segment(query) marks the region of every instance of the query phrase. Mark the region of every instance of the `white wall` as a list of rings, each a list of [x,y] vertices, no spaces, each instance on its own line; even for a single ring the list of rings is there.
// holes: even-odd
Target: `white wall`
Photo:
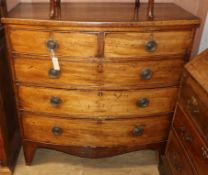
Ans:
[[[208,48],[208,12],[207,15],[205,25],[203,30],[202,39],[200,45],[199,52],[201,52],[206,49]]]
[[[19,0],[6,0],[7,5],[7,9],[8,11],[12,9],[14,7],[21,1]]]

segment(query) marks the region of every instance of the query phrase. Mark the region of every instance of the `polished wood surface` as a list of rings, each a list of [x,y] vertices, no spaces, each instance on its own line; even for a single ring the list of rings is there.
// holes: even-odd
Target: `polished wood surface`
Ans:
[[[175,131],[171,131],[169,137],[168,145],[167,146],[166,157],[169,163],[168,165],[170,166],[171,172],[175,175],[197,175],[194,169],[191,168],[191,164],[189,160],[186,156],[183,151],[183,149],[174,132]]]
[[[191,31],[158,32],[138,33],[131,32],[131,33],[122,32],[116,33],[104,33],[104,39],[98,43],[98,33],[91,33],[81,32],[83,33],[65,31],[55,32],[35,30],[11,29],[9,35],[12,46],[12,51],[16,53],[33,54],[50,55],[49,51],[46,46],[46,42],[50,39],[54,40],[58,43],[58,47],[56,50],[56,54],[60,56],[83,57],[94,57],[98,56],[100,49],[98,49],[99,44],[102,42],[104,49],[101,54],[105,57],[134,57],[141,57],[171,55],[184,55],[188,52],[192,39],[193,32]],[[157,47],[154,52],[150,52],[145,49],[145,45],[152,40],[157,43]],[[173,39],[169,40],[169,38],[175,38]]]
[[[61,145],[81,146],[86,147],[106,147],[121,146],[126,145],[133,146],[146,144],[155,143],[163,141],[167,139],[169,125],[171,120],[171,118],[167,116],[158,116],[146,118],[125,119],[115,120],[100,120],[98,119],[94,120],[86,119],[88,120],[68,119],[53,118],[36,115],[28,114],[23,114],[21,119],[23,123],[24,138],[28,140],[50,143]],[[52,131],[53,127],[58,127],[62,129],[62,133],[59,135],[54,134]],[[141,135],[134,135],[134,129],[137,127],[141,127],[143,131],[142,131]],[[148,136],[148,142],[146,139]]]
[[[61,16],[56,19],[50,20],[49,11],[49,3],[20,3],[16,8],[9,12],[8,16],[2,19],[3,23],[22,24],[45,25],[53,23],[53,25],[78,25],[103,26],[132,26],[151,26],[153,22],[155,26],[165,26],[190,25],[198,25],[199,23],[198,18],[189,13],[177,6],[173,4],[167,3],[156,3],[154,9],[154,15],[155,13],[154,20],[150,20],[147,14],[147,4],[142,3],[139,9],[135,11],[135,3],[62,3],[61,8]],[[33,20],[37,20],[34,24]]]
[[[208,49],[202,53],[194,58],[190,63],[186,65],[186,69],[189,73],[197,82],[201,87],[202,85],[203,90],[207,92],[205,93],[208,93],[208,79],[207,75],[208,71],[207,69],[208,63]]]
[[[202,138],[199,134],[194,126],[194,125],[190,120],[188,116],[183,112],[180,106],[178,106],[173,124],[174,129],[176,130],[177,134],[179,137],[184,146],[184,147],[188,154],[191,159],[195,169],[196,169],[199,175],[204,175],[204,173],[208,171],[208,156],[204,153],[208,151],[207,143],[206,145]]]
[[[208,144],[208,128],[207,124],[208,120],[208,107],[207,103],[208,99],[208,94],[204,90],[192,77],[188,76],[188,74],[186,71],[185,77],[183,81],[183,85],[181,89],[181,96],[179,100],[179,102],[182,107],[187,114],[189,114],[190,118],[194,120],[194,122],[200,133],[202,137],[204,137],[205,140]]]
[[[196,29],[200,23],[199,19],[173,4],[155,4],[154,18],[150,20],[147,11],[147,4],[141,4],[140,9],[135,9],[135,3],[62,3],[61,16],[49,20],[49,5],[36,3],[25,4],[21,3],[9,13],[2,21],[6,27],[9,52],[9,58],[18,108],[20,124],[22,129],[24,153],[27,165],[31,163],[36,149],[40,147],[49,148],[88,158],[95,158],[111,156],[142,149],[156,149],[163,155],[167,135],[167,131],[170,126],[170,119],[176,103],[178,88],[178,82],[180,78],[183,65],[189,59]],[[60,74],[53,79],[47,75],[52,65],[50,54],[56,54],[60,65]],[[141,127],[137,128],[137,124],[144,124],[144,136],[139,141],[132,136],[132,127],[136,127],[134,131],[141,135]],[[59,46],[50,53],[46,45],[47,39],[53,39]],[[62,135],[56,138],[50,133],[53,126],[53,133]],[[77,139],[84,135],[85,140]],[[55,126],[59,123],[63,129]]]
[[[52,67],[51,62],[48,58],[44,58],[39,57],[38,59],[31,57],[19,57],[21,56],[15,58],[14,62],[15,72],[15,76],[16,82],[24,84],[29,84],[48,87],[52,87],[74,89],[78,88],[83,89],[137,89],[157,87],[162,87],[170,85],[178,85],[182,72],[182,68],[184,64],[184,60],[180,58],[178,59],[157,60],[153,61],[135,61],[131,62],[125,61],[121,62],[103,61],[102,60],[81,62],[75,61],[62,61],[62,58],[60,58],[60,62],[61,72],[59,78],[50,78],[49,71]],[[150,78],[144,79],[142,76],[145,70],[151,70]]]
[[[96,57],[97,55],[98,38],[96,33],[91,33],[71,32],[65,31],[59,32],[39,31],[15,30],[11,30],[10,33],[10,40],[12,45],[12,49],[14,52],[21,53],[35,54],[50,55],[48,48],[46,47],[46,43],[49,39],[53,39],[54,40],[58,43],[58,47],[56,51],[57,55],[65,56],[82,57]]]
[[[175,111],[173,124],[171,128],[171,133],[173,133],[181,146],[177,148],[181,155],[185,154],[190,163],[186,169],[192,170],[192,172],[185,172],[185,174],[191,174],[203,175],[207,174],[208,170],[208,146],[207,133],[208,129],[207,125],[208,119],[208,107],[207,103],[208,99],[207,78],[207,62],[208,50],[205,51],[189,62],[185,67],[181,83],[180,92],[177,105],[176,111]],[[175,163],[169,159],[168,159],[170,147],[174,145],[171,140],[173,139],[173,134],[171,134],[169,138],[168,145],[166,152],[166,158],[167,162],[166,167],[168,163],[170,167],[174,167]],[[182,171],[172,171],[172,175],[177,175],[181,173],[183,174],[183,169],[185,165],[175,169],[178,169]]]
[[[84,118],[116,118],[130,116],[134,117],[137,116],[144,116],[153,114],[173,112],[177,97],[178,88],[162,88],[145,90],[113,91],[106,91],[72,90],[63,90],[44,88],[39,88],[19,86],[18,89],[20,104],[20,109],[26,111],[47,113],[49,114],[67,116],[72,116]],[[138,104],[139,100],[144,99],[148,99],[149,103],[146,107],[139,107]],[[59,98],[61,101],[60,105],[55,106],[51,103],[51,99],[55,97]]]
[[[175,31],[173,32],[162,32],[140,33],[107,33],[105,37],[104,56],[107,57],[137,57],[154,56],[161,55],[159,56],[168,55],[182,55],[186,54],[191,42],[192,42],[192,31]],[[149,52],[145,49],[145,45],[148,41],[152,41],[151,40],[155,41],[157,43],[157,47],[155,51],[151,52]]]

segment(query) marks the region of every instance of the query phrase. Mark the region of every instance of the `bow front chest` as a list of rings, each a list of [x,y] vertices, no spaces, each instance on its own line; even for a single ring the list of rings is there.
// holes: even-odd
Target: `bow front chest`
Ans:
[[[199,24],[199,19],[173,4],[155,4],[155,17],[151,20],[147,15],[147,3],[135,8],[135,3],[62,3],[61,12],[55,19],[49,19],[49,4],[40,3],[25,4],[21,3],[15,8],[2,20],[6,29],[10,66],[12,71],[22,135],[24,152],[27,164],[31,163],[36,148],[41,147],[54,149],[80,156],[94,158],[111,156],[141,149],[158,149],[161,153],[166,142],[174,108],[176,103],[179,82],[184,64],[189,58],[196,29]]]

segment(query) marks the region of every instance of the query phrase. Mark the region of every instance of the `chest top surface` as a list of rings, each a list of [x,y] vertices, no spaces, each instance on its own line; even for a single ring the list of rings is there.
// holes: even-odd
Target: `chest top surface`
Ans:
[[[18,24],[31,24],[35,25],[34,22],[35,20],[37,24],[46,25],[50,24],[57,25],[81,25],[106,26],[114,26],[112,25],[121,26],[150,26],[155,25],[162,26],[171,25],[169,26],[180,25],[199,25],[199,19],[188,12],[179,7],[174,4],[170,3],[156,3],[154,10],[154,19],[149,19],[147,13],[148,4],[142,3],[139,8],[135,8],[135,3],[61,3],[61,16],[54,19],[50,19],[49,14],[49,3],[21,3],[12,10],[2,20],[3,23]]]
[[[208,76],[207,78],[208,72],[208,49],[201,54],[196,57],[185,66],[186,69],[197,82],[201,85],[204,90],[208,93]]]

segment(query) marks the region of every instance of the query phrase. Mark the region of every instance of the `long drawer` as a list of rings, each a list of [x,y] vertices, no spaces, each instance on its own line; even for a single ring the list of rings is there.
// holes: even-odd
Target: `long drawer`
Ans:
[[[173,125],[176,131],[188,154],[193,163],[193,164],[199,175],[205,175],[204,172],[208,172],[208,149],[207,144],[205,144],[203,140],[197,131],[190,119],[188,119],[187,115],[183,112],[180,106],[177,109]]]
[[[101,116],[112,118],[114,117],[139,116],[151,115],[161,113],[165,113],[173,111],[176,101],[178,88],[173,87],[169,88],[163,88],[144,90],[115,91],[100,91],[78,90],[64,90],[45,88],[28,87],[24,86],[21,86],[18,88],[20,100],[20,109],[27,111],[42,112],[57,115],[67,115],[85,117],[96,117]]]
[[[185,54],[189,48],[190,45],[192,41],[192,31],[171,31],[169,32],[161,32],[133,33],[135,32],[129,33],[124,32],[122,33],[107,33],[105,38],[105,42],[104,53],[105,57],[135,57],[140,56],[144,57],[151,56],[159,56],[175,54]]]
[[[196,175],[195,171],[194,170],[191,165],[189,160],[184,153],[183,149],[174,132],[172,131],[171,130],[169,137],[166,153],[166,157],[168,161],[168,165],[170,166],[171,170],[174,175]]]
[[[47,86],[49,87],[70,88],[96,88],[123,89],[128,89],[156,87],[178,84],[181,75],[184,62],[182,59],[163,60],[157,61],[147,61],[125,62],[92,62],[60,61],[61,71],[57,73],[52,71],[52,65],[51,60],[25,58],[20,57],[15,59],[14,58],[15,68],[16,81],[21,82]]]
[[[208,124],[207,126],[208,120],[208,106],[207,102],[208,100],[208,96],[206,92],[202,88],[191,76],[186,76],[188,77],[184,78],[183,85],[181,89],[181,96],[179,102],[183,108],[193,120],[197,128],[208,144]]]
[[[39,115],[23,114],[21,118],[22,122],[24,139],[41,142],[62,145],[66,145],[88,147],[97,147],[128,146],[133,146],[149,144],[160,142],[166,140],[171,118],[168,116],[158,116],[147,118],[121,119],[112,120],[108,120],[72,119],[64,119],[47,117]]]
[[[93,57],[97,56],[98,44],[97,33],[75,32],[57,32],[47,31],[33,30],[11,29],[9,33],[12,51],[18,53],[30,54],[34,54],[49,55],[49,51],[47,47],[46,48],[46,44],[48,40],[52,40],[56,42],[57,43],[57,47],[56,51],[58,55],[66,56],[83,57]]]

